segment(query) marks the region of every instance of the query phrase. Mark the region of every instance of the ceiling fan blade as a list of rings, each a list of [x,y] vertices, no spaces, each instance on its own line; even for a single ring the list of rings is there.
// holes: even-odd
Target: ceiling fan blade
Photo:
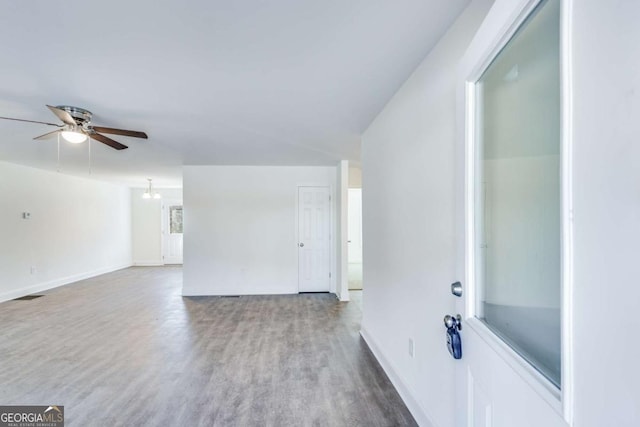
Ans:
[[[48,105],[46,105],[60,120],[66,124],[74,126],[76,126],[76,122],[74,118],[66,111],[63,110],[59,108]]]
[[[90,128],[97,132],[103,133],[120,135],[132,137],[148,139],[147,134],[143,132],[111,128],[105,127],[93,126]]]
[[[32,139],[36,140],[40,140],[49,139],[56,135],[57,134],[63,130],[59,129],[36,137]]]
[[[14,118],[6,117],[0,117],[0,119],[16,121],[33,123],[42,124],[53,126],[61,127],[62,125],[45,122],[30,120]]]
[[[120,150],[128,148],[127,146],[120,143],[112,139],[98,133],[94,132],[89,132],[88,136],[111,147],[115,149]]]

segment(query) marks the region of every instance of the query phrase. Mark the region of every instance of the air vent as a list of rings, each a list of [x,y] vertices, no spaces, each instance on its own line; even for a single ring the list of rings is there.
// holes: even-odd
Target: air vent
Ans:
[[[32,300],[43,296],[45,295],[29,295],[25,296],[14,299],[14,301],[21,301]]]

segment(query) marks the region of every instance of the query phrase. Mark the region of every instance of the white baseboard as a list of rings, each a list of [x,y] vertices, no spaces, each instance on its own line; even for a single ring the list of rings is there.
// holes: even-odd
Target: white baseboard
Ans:
[[[126,268],[130,267],[131,263],[121,265],[108,267],[81,273],[60,278],[23,287],[0,294],[0,302],[3,302],[35,293],[44,291],[78,281]]]
[[[230,296],[243,295],[247,296],[254,295],[287,295],[296,294],[299,292],[283,292],[280,290],[272,290],[268,289],[264,290],[259,290],[259,289],[249,292],[241,291],[241,292],[230,290],[214,290],[203,288],[191,288],[185,289],[183,286],[182,292],[182,296]]]
[[[337,295],[339,301],[344,302],[348,302],[350,301],[350,297],[348,291],[346,294],[342,293],[339,295]]]
[[[347,295],[336,292],[331,292],[329,293],[335,294],[336,298],[341,302],[349,302],[350,300],[348,293],[346,294]]]
[[[418,424],[423,427],[436,427],[432,419],[414,397],[414,393],[412,389],[403,382],[393,367],[385,357],[373,338],[362,328],[360,334],[396,389],[409,410]]]
[[[164,262],[155,260],[136,260],[133,262],[133,266],[165,266]]]
[[[182,296],[229,296],[244,295],[248,296],[255,295],[295,295],[300,293],[296,291],[292,292],[284,292],[278,289],[257,289],[250,292],[241,292],[230,290],[212,290],[209,288],[182,288]],[[331,292],[328,293],[334,294],[338,300],[340,300],[338,295]]]

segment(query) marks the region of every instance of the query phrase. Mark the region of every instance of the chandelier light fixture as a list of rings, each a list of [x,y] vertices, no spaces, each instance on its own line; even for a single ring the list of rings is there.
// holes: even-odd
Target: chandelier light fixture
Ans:
[[[160,193],[157,193],[159,192],[153,190],[152,183],[152,179],[148,177],[148,186],[145,192],[143,193],[142,198],[145,199],[160,199],[161,197]]]

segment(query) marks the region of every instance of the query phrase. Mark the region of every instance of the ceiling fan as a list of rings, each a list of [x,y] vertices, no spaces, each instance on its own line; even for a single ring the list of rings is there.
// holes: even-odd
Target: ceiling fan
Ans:
[[[90,125],[93,114],[89,111],[81,108],[70,106],[55,106],[46,105],[53,114],[55,114],[64,124],[57,124],[45,122],[5,117],[0,117],[2,119],[43,124],[59,127],[57,130],[35,137],[34,140],[42,140],[51,138],[59,134],[67,141],[73,143],[82,143],[89,137],[118,150],[125,149],[129,147],[101,134],[105,133],[147,139],[147,134],[143,132],[104,127],[94,126]]]

